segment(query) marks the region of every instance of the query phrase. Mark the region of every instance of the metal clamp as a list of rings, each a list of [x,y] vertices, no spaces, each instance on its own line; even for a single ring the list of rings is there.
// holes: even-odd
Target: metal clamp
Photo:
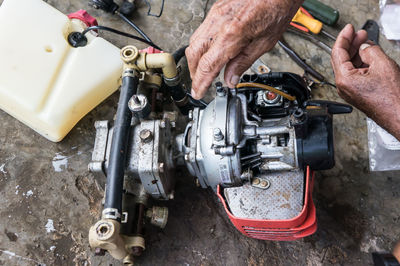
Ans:
[[[102,218],[105,219],[110,219],[117,220],[121,218],[121,215],[117,209],[113,208],[107,208],[102,211]]]

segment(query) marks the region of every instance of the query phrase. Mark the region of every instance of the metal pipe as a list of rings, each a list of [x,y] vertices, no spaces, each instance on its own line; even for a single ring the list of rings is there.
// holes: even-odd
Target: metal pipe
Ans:
[[[128,107],[128,101],[137,90],[139,80],[137,76],[131,75],[127,75],[122,78],[122,83],[120,95],[113,133],[111,148],[107,173],[106,195],[103,213],[103,217],[106,216],[109,218],[120,221],[122,209],[122,199],[125,163],[127,152],[127,146],[131,123],[132,115]]]

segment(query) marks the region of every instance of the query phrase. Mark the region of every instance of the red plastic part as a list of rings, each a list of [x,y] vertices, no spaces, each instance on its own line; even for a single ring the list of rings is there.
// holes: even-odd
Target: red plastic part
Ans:
[[[217,194],[223,205],[233,225],[243,234],[249,237],[264,240],[270,240],[285,241],[296,240],[310,235],[316,232],[317,228],[316,210],[312,198],[312,194],[314,179],[314,173],[307,166],[306,175],[306,187],[304,203],[305,203],[301,212],[297,217],[285,220],[270,220],[248,219],[235,217],[230,211],[224,198],[222,195],[222,189],[219,185],[217,189]]]
[[[143,53],[144,52],[148,54],[163,53],[164,53],[164,52],[155,48],[151,46],[150,46],[146,48],[139,51],[139,52]]]
[[[78,11],[70,14],[68,16],[69,19],[78,19],[85,23],[88,27],[95,26],[97,26],[98,25],[97,20],[88,13],[87,12],[87,11],[82,9]]]

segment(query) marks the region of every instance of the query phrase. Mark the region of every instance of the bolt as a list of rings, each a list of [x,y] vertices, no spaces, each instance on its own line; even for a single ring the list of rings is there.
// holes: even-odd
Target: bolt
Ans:
[[[256,178],[255,178],[252,183],[254,185],[259,185],[260,183],[260,179]]]
[[[261,180],[260,186],[264,188],[268,188],[270,186],[270,182],[267,180],[263,180],[262,182]]]
[[[165,128],[166,127],[166,123],[165,120],[161,120],[160,124],[160,128]]]
[[[226,95],[226,91],[225,90],[222,86],[222,83],[220,82],[218,82],[215,84],[216,88],[216,92],[217,96],[218,96],[222,97]]]
[[[142,130],[141,129],[139,136],[140,134],[140,139],[145,143],[147,143],[151,141],[152,139],[152,134],[150,130],[146,129]]]
[[[190,157],[189,154],[185,154],[184,156],[184,160],[189,162],[190,161]]]
[[[224,136],[220,128],[214,128],[213,133],[214,139],[217,141],[219,141],[223,140]]]
[[[136,104],[140,105],[141,103],[137,96],[138,95],[133,95],[132,98],[133,102]]]
[[[159,171],[160,173],[164,173],[164,163],[159,163]]]
[[[107,251],[101,248],[96,248],[95,250],[95,254],[93,255],[98,256],[104,256],[106,252]]]

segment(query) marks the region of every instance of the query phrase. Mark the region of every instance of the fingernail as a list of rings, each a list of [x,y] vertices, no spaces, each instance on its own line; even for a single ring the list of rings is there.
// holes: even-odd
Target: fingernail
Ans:
[[[367,43],[363,43],[362,45],[361,43],[360,50],[363,50],[371,46],[371,45]]]
[[[239,82],[240,77],[237,75],[233,75],[230,80],[231,85],[236,86]]]

